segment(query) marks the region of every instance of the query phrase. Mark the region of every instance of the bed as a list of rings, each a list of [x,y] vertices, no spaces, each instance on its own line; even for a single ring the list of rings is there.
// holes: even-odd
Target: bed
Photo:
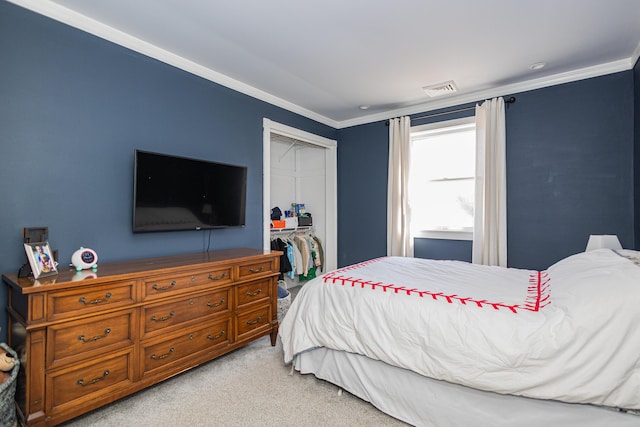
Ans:
[[[302,373],[312,373],[368,401],[390,415],[414,425],[480,425],[539,424],[542,420],[550,425],[640,425],[640,289],[640,251],[601,249],[573,255],[541,271],[483,266],[456,261],[442,261],[397,257],[378,258],[332,271],[304,284],[279,327],[286,362]]]

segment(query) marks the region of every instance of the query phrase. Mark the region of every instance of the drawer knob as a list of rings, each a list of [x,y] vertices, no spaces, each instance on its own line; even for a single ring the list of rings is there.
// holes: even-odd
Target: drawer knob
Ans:
[[[247,270],[252,273],[256,273],[261,272],[264,268],[265,267],[261,265],[259,268],[255,268],[251,267]]]
[[[79,335],[78,340],[83,342],[84,343],[88,343],[93,342],[106,337],[110,334],[111,330],[112,329],[109,328],[105,329],[104,335],[95,336],[86,340],[85,335]]]
[[[109,374],[109,370],[104,370],[103,375],[92,380],[87,383],[85,383],[83,379],[81,379],[77,380],[77,384],[84,387],[84,386],[88,386],[96,383],[105,379]]]
[[[260,323],[262,321],[261,316],[258,316],[256,320],[253,321],[249,320],[246,323],[249,325],[254,325]]]
[[[175,315],[174,311],[171,311],[168,316],[164,316],[159,318],[157,316],[153,315],[150,320],[156,322],[162,322],[166,321],[170,319]]]
[[[258,296],[261,292],[261,288],[259,288],[256,292],[252,292],[248,291],[246,293],[247,296],[252,297]]]
[[[157,355],[155,353],[150,356],[151,359],[154,360],[160,360],[164,359],[168,357],[175,351],[174,347],[169,348],[169,352],[159,356],[155,356]]]
[[[221,306],[223,303],[224,305],[225,299],[223,298],[219,301],[221,302],[215,303],[207,302],[207,306],[211,308],[215,308]]]
[[[109,292],[107,292],[104,297],[105,298],[92,300],[87,302],[87,298],[83,296],[79,300],[79,302],[85,305],[93,305],[108,301],[111,297],[113,295]]]
[[[176,280],[172,281],[170,285],[163,287],[159,287],[155,282],[152,286],[152,289],[156,291],[164,291],[169,290],[176,286],[177,284]]]
[[[212,337],[211,334],[209,334],[207,335],[207,339],[212,340],[216,340],[220,338],[225,334],[225,330],[220,330],[222,331],[218,334]]]
[[[222,275],[216,276],[215,277],[211,274],[209,274],[208,277],[210,280],[215,281],[220,280],[226,277],[227,273],[226,271],[221,274]]]

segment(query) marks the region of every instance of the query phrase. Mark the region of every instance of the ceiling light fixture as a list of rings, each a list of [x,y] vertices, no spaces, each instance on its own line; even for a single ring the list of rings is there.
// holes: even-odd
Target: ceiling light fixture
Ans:
[[[545,67],[546,65],[546,63],[544,62],[537,62],[532,64],[531,64],[529,68],[532,70],[539,70]]]
[[[359,108],[361,110],[365,110],[369,109],[369,105],[360,105]]]

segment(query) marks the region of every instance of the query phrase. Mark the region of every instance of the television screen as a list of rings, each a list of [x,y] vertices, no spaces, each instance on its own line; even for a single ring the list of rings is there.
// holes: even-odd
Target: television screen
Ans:
[[[135,152],[133,219],[133,232],[142,232],[205,229],[244,226],[245,221],[247,167],[244,167],[137,150]]]

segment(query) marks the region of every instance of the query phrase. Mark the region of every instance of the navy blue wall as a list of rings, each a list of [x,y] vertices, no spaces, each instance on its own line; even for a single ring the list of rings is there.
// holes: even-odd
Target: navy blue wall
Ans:
[[[342,266],[368,259],[386,255],[386,204],[388,157],[388,128],[381,123],[373,123],[345,129],[339,131],[337,150],[338,192],[338,265]]]
[[[634,142],[633,122],[634,100],[633,72],[629,71],[517,94],[517,101],[507,107],[507,183],[508,261],[511,267],[543,269],[562,258],[584,250],[589,234],[617,234],[624,247],[634,248],[633,148]],[[388,145],[388,128],[381,122],[339,130],[339,170],[342,174],[339,184],[341,208],[339,221],[340,229],[340,265],[386,254],[386,184]],[[416,257],[469,259],[471,245],[430,239],[426,242],[416,241]],[[443,115],[438,120],[457,118]]]
[[[544,268],[560,259],[585,249],[589,234],[617,234],[624,248],[634,248],[633,180],[633,77],[629,71],[518,94],[516,103],[509,110],[507,117],[507,178],[508,258],[509,266]]]
[[[414,240],[414,256],[420,258],[446,260],[456,260],[470,262],[472,261],[472,240],[454,240],[442,239],[418,238]]]
[[[0,272],[16,271],[25,259],[22,243],[22,227],[48,226],[51,246],[59,251],[61,265],[69,264],[72,252],[82,245],[96,249],[100,262],[132,258],[202,251],[210,234],[200,231],[139,234],[132,234],[133,153],[136,148],[248,166],[247,220],[245,228],[214,230],[211,234],[211,248],[262,247],[262,121],[263,117],[333,139],[337,136],[335,129],[257,100],[18,7],[0,0]],[[1,342],[6,336],[6,311],[0,310]],[[0,308],[6,305],[6,289],[1,287]]]

